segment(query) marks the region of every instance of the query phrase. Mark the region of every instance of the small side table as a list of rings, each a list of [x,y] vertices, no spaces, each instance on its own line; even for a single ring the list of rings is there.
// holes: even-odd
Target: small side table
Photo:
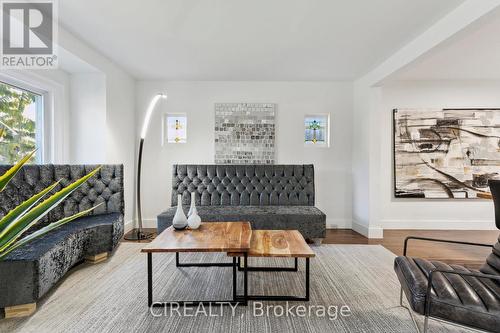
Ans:
[[[244,280],[243,278],[244,295],[237,298],[237,266],[236,257],[229,263],[205,263],[201,264],[193,263],[179,263],[179,252],[235,252],[242,253],[245,265],[252,232],[251,227],[249,222],[210,222],[208,223],[202,223],[199,229],[176,231],[171,227],[162,232],[155,240],[145,246],[140,252],[147,253],[147,269],[148,307],[163,307],[175,305],[176,306],[219,303],[226,304],[239,304],[246,305],[247,301],[246,297],[248,288],[247,279],[247,272],[244,268]],[[233,300],[217,300],[205,301],[199,300],[191,301],[187,300],[173,301],[163,301],[157,302],[153,301],[153,280],[152,257],[153,253],[176,253],[176,265],[184,267],[231,267],[233,274],[232,282]]]
[[[314,253],[298,230],[253,230],[250,244],[250,248],[247,254],[248,257],[265,257],[274,258],[278,257],[289,258],[294,258],[295,263],[295,267],[249,267],[246,259],[242,267],[238,264],[239,268],[245,271],[298,271],[298,259],[301,258],[305,259],[305,296],[275,295],[255,295],[247,294],[246,297],[238,295],[237,298],[242,300],[273,301],[309,301],[310,297],[310,258],[315,257]],[[228,256],[241,258],[244,253],[229,252]]]

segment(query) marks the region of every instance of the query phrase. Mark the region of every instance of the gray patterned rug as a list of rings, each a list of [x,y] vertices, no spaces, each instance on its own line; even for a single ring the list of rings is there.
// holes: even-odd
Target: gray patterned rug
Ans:
[[[324,245],[313,248],[317,255],[311,262],[311,302],[305,303],[283,303],[265,302],[236,308],[233,315],[231,307],[207,309],[190,308],[188,315],[156,309],[151,313],[146,304],[146,255],[139,252],[142,244],[122,243],[112,257],[106,262],[95,265],[84,264],[77,267],[48,295],[39,303],[37,312],[29,318],[4,320],[0,321],[0,332],[269,332],[415,332],[407,310],[398,307],[399,284],[392,268],[394,255],[381,246],[369,245]],[[231,268],[175,268],[175,256],[171,254],[153,255],[155,301],[170,299],[231,299]],[[249,293],[278,293],[303,295],[303,263],[300,263],[300,272],[250,272]],[[211,260],[228,261],[227,257],[220,254],[193,254],[182,257],[183,261]],[[458,332],[457,328],[431,321],[431,332]],[[293,264],[272,259],[250,260],[250,264],[280,265]],[[193,316],[197,309],[199,315]]]

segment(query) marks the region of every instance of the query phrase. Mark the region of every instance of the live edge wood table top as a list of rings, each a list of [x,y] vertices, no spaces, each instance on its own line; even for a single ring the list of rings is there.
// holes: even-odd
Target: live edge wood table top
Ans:
[[[253,230],[250,247],[248,254],[249,257],[276,257],[307,258],[314,257],[315,253],[311,249],[301,234],[298,230]],[[228,256],[239,256],[242,254],[229,251]]]
[[[250,248],[250,241],[252,234],[251,226],[249,222],[210,222],[206,223],[202,223],[198,229],[194,230],[188,229],[177,231],[172,227],[168,228],[159,235],[150,243],[140,251],[150,253],[157,252],[247,252]]]

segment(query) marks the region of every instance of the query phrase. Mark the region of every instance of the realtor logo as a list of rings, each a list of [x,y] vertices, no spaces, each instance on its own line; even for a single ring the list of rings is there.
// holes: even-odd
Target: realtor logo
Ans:
[[[57,7],[54,0],[41,0],[37,1],[17,0],[0,0],[2,16],[1,29],[2,44],[0,68],[7,69],[33,69],[42,68],[44,69],[57,67],[56,45],[57,27]]]

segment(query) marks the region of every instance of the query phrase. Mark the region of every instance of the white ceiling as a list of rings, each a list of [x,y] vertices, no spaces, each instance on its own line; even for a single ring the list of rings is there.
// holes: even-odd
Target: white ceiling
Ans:
[[[199,80],[345,80],[354,79],[366,73],[464,1],[461,0],[238,0],[65,0],[60,2],[59,20],[63,27],[120,65],[138,79]]]
[[[500,79],[500,9],[498,9],[471,25],[448,41],[438,46],[416,61],[392,76],[390,80],[472,80],[477,79],[490,80],[496,80]]]

